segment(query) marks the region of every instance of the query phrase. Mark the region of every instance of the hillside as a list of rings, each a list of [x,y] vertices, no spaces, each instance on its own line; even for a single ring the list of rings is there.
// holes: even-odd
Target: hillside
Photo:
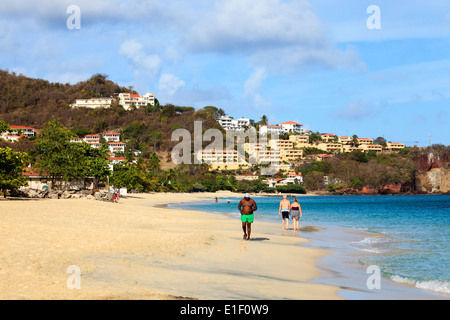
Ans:
[[[118,131],[122,133],[124,139],[128,139],[130,148],[137,149],[143,151],[144,156],[153,152],[167,156],[168,152],[176,142],[171,142],[171,132],[177,128],[184,128],[193,133],[193,122],[200,119],[203,123],[203,129],[214,128],[222,128],[216,122],[215,108],[207,108],[196,110],[191,107],[183,107],[171,105],[157,105],[152,108],[141,108],[127,112],[115,102],[108,109],[73,109],[69,106],[75,99],[114,96],[121,92],[136,93],[132,88],[122,87],[107,78],[109,76],[98,74],[94,75],[89,79],[73,85],[69,84],[51,83],[46,80],[30,78],[0,69],[0,119],[11,125],[23,125],[33,127],[39,132],[45,122],[55,119],[78,135],[102,133],[109,131]],[[25,151],[32,147],[32,142],[25,141],[11,146],[16,150]]]

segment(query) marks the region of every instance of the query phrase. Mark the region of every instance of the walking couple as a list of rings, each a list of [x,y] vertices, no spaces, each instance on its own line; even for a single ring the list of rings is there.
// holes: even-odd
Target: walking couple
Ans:
[[[300,205],[297,201],[297,197],[294,197],[294,200],[291,204],[286,195],[283,195],[283,200],[280,201],[279,212],[279,216],[282,216],[282,220],[283,228],[284,229],[288,230],[289,224],[289,216],[291,216],[293,220],[294,226],[294,232],[295,230],[299,231],[299,218],[302,217],[302,210]]]

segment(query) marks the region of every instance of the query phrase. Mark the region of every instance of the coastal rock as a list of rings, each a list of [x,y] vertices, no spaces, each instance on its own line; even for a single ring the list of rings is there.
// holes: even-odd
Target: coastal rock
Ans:
[[[99,192],[95,192],[94,197],[96,200],[101,201],[112,201],[113,197],[112,193],[111,193],[104,191],[97,191]]]
[[[98,192],[95,192],[94,196],[96,200],[99,200],[99,202],[102,198],[102,194],[99,190]]]
[[[69,191],[66,191],[61,194],[61,199],[69,199],[73,196],[72,195]]]
[[[112,201],[113,199],[113,195],[110,193],[106,193],[103,198],[103,201]]]
[[[398,184],[390,184],[383,187],[379,190],[379,194],[387,195],[388,194],[400,194],[402,191],[402,186],[399,182]]]
[[[450,168],[432,168],[430,170],[417,175],[416,178],[416,184],[417,190],[421,192],[432,193],[450,193]]]
[[[402,185],[399,183],[393,183],[389,184],[380,189],[379,192],[381,194],[396,194],[400,193],[402,189]]]
[[[370,189],[366,187],[363,187],[361,191],[360,190],[359,194],[364,195],[374,195],[379,193],[376,190]]]

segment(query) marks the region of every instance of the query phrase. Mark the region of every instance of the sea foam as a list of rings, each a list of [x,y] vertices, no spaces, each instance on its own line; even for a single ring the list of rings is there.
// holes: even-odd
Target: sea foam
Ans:
[[[434,280],[428,281],[415,281],[415,280],[397,275],[394,275],[389,278],[394,282],[401,283],[414,286],[417,288],[436,292],[441,293],[450,294],[450,282],[444,281],[438,281]]]

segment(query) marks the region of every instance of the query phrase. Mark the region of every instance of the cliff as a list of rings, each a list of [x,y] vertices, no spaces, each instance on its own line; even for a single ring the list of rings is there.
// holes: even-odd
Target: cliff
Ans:
[[[450,168],[440,167],[442,168],[433,168],[426,172],[418,174],[416,177],[416,187],[417,191],[421,192],[430,193],[450,193]]]

